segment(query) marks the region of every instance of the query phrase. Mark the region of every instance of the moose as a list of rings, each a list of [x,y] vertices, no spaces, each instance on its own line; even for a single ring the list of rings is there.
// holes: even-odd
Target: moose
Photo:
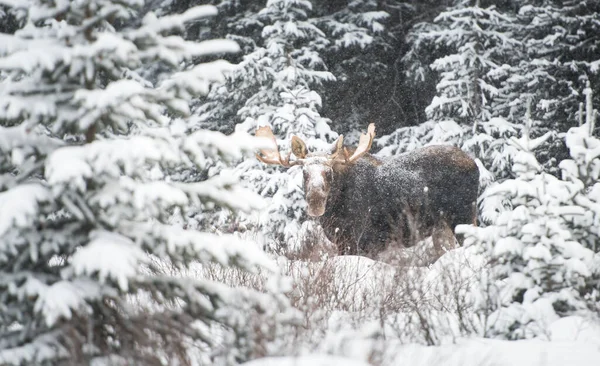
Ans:
[[[292,136],[290,153],[285,158],[280,155],[272,130],[265,126],[257,129],[256,135],[270,139],[275,147],[271,149],[261,149],[256,156],[261,162],[289,167],[299,165],[303,167],[304,189],[308,215],[317,218],[329,240],[336,245],[340,253],[376,257],[391,245],[398,247],[410,247],[431,235],[436,258],[457,244],[453,229],[459,224],[476,224],[476,204],[479,186],[479,170],[474,160],[459,148],[445,145],[428,146],[410,152],[383,158],[375,157],[369,153],[375,134],[375,124],[369,124],[366,134],[361,134],[357,147],[343,146],[343,135],[333,144],[330,151],[323,153],[309,153],[305,142],[297,136]],[[291,154],[296,157],[290,162]]]

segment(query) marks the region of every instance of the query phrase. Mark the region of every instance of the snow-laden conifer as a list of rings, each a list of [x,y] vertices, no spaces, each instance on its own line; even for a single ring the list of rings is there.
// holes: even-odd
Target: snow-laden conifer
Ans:
[[[438,92],[425,111],[430,119],[441,121],[450,119],[460,123],[474,124],[478,121],[489,120],[493,115],[491,108],[492,101],[498,94],[498,78],[503,75],[503,64],[509,59],[518,43],[513,37],[515,19],[510,15],[499,11],[493,6],[485,8],[480,6],[479,1],[459,0],[456,4],[442,12],[435,18],[433,24],[422,23],[414,27],[409,37],[411,49],[404,58],[409,65],[408,72],[409,76],[416,79],[424,79],[427,72],[423,67],[430,67],[439,73],[440,79],[436,87]],[[428,58],[429,52],[434,52],[436,59],[429,65],[421,65],[419,61],[423,57]]]
[[[250,211],[260,205],[259,197],[239,187],[236,180],[227,176],[215,176],[197,183],[183,183],[167,177],[170,170],[205,166],[207,160],[226,157],[237,161],[257,146],[253,139],[242,132],[229,136],[202,130],[189,133],[183,118],[190,113],[188,103],[192,97],[207,92],[211,82],[218,80],[231,66],[222,60],[193,66],[192,60],[196,57],[238,50],[236,43],[220,40],[195,43],[176,36],[185,23],[216,14],[214,6],[193,7],[184,13],[157,18],[151,11],[139,22],[128,22],[143,4],[143,0],[59,1],[28,0],[24,1],[1,1],[22,26],[12,35],[0,34],[0,249],[0,363],[4,365],[63,364],[163,364],[188,362],[188,349],[194,347],[204,362],[218,354],[225,363],[247,359],[256,346],[252,328],[253,311],[280,310],[277,298],[246,289],[235,289],[207,279],[177,276],[163,270],[166,265],[181,269],[193,261],[225,268],[235,267],[245,271],[276,270],[268,258],[256,246],[232,236],[192,231],[170,223],[175,208],[224,206],[234,210]],[[156,85],[143,78],[136,70],[151,64],[162,64]]]
[[[320,116],[321,98],[314,90],[324,83],[336,79],[327,71],[315,45],[328,43],[323,32],[307,20],[312,8],[310,1],[270,0],[256,17],[264,24],[261,37],[255,50],[246,56],[228,77],[227,82],[218,85],[209,93],[206,104],[197,110],[195,122],[199,125],[218,127],[222,123],[229,124],[236,123],[236,130],[252,133],[260,126],[271,126],[276,136],[280,140],[282,153],[287,153],[292,135],[298,135],[306,141],[310,149],[326,147],[324,141],[338,136],[329,129],[329,120]],[[247,186],[265,197],[269,197],[270,204],[258,220],[259,229],[271,238],[293,241],[297,239],[304,204],[301,189],[300,169],[287,171],[249,159],[241,163],[235,169]],[[196,218],[203,224],[223,222],[226,216]],[[242,219],[245,228],[256,223],[256,217]],[[220,171],[221,167],[216,166],[212,172]]]
[[[569,1],[546,1],[540,2],[524,0],[515,2],[519,27],[517,34],[523,45],[523,52],[517,52],[521,55],[505,66],[507,77],[504,81],[496,110],[515,122],[525,112],[527,101],[531,99],[534,107],[533,114],[534,119],[541,121],[544,128],[564,131],[577,124],[579,104],[583,97],[581,93],[588,81],[595,85],[600,81],[598,72],[600,61],[597,50],[600,45],[596,36],[600,30],[600,3],[593,1],[589,2]],[[598,94],[594,102],[598,104]]]
[[[596,307],[598,292],[593,288],[600,271],[598,249],[595,244],[598,236],[597,224],[600,211],[598,204],[596,181],[587,178],[598,173],[598,154],[593,153],[599,141],[589,134],[590,128],[587,124],[570,130],[565,139],[573,158],[561,161],[562,179],[545,172],[533,153],[544,142],[539,139],[531,139],[526,128],[522,138],[510,140],[515,149],[512,168],[515,177],[491,186],[483,193],[482,200],[502,200],[504,207],[489,226],[480,228],[461,225],[456,231],[466,235],[466,245],[479,245],[491,261],[491,284],[499,289],[492,302],[484,305],[494,308],[485,333],[492,336],[512,339],[527,338],[544,335],[551,323],[560,317],[574,314],[589,315],[588,309]]]

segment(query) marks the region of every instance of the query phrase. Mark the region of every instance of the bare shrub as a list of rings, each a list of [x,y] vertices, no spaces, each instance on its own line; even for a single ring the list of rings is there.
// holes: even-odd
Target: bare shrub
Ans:
[[[394,340],[403,343],[419,343],[427,345],[436,345],[452,341],[458,337],[484,334],[493,306],[489,305],[490,297],[481,294],[482,276],[485,272],[485,262],[483,258],[474,259],[475,248],[462,248],[441,253],[436,248],[431,237],[410,248],[392,244],[373,259],[359,256],[337,256],[333,246],[320,234],[303,238],[308,245],[299,245],[300,250],[279,252],[287,254],[279,260],[282,274],[290,278],[294,288],[289,297],[292,305],[301,311],[302,317],[301,325],[293,328],[293,345],[288,346],[289,355],[297,351],[302,344],[305,350],[314,349],[347,356],[348,349],[335,349],[344,342],[331,341],[330,345],[324,345],[323,340],[354,336],[363,339],[365,328],[373,348],[366,361],[376,363],[381,344]]]
[[[316,348],[320,351],[337,355],[360,358],[374,365],[382,364],[390,347],[397,347],[402,344],[415,343],[426,345],[437,345],[454,342],[458,338],[473,336],[484,336],[490,324],[490,317],[495,307],[494,302],[497,290],[486,281],[488,266],[486,259],[477,253],[476,248],[460,248],[446,253],[435,263],[427,267],[420,267],[409,264],[416,259],[408,257],[404,266],[386,267],[389,271],[379,272],[378,276],[385,276],[386,280],[379,278],[369,283],[357,277],[364,285],[368,283],[368,291],[364,303],[353,311],[343,311],[344,307],[337,313],[332,311],[322,336]],[[384,264],[373,262],[373,271]],[[348,305],[343,302],[336,305]],[[422,259],[416,258],[417,263]]]
[[[404,296],[406,306],[402,312],[392,314],[386,323],[390,326],[386,328],[392,335],[406,342],[416,342],[431,345],[438,345],[458,337],[482,333],[482,329],[476,304],[471,295],[474,286],[477,286],[480,269],[475,267],[462,255],[463,251],[450,251],[426,271],[418,271],[410,270],[403,276],[398,276],[397,288]]]
[[[290,242],[282,242],[276,243],[273,254],[284,257],[292,261],[307,261],[316,262],[338,255],[338,250],[334,244],[328,240],[323,231],[322,227],[309,220],[302,226],[301,233]]]
[[[283,317],[255,309],[245,309],[242,315],[251,327],[252,345],[246,356],[250,358],[274,355],[293,355],[314,351],[347,356],[355,355],[374,365],[379,364],[384,357],[384,352],[388,344],[417,343],[435,345],[451,342],[460,336],[485,335],[492,307],[489,303],[494,296],[485,296],[481,290],[486,263],[484,259],[473,255],[473,248],[462,248],[449,251],[432,264],[436,254],[431,238],[412,248],[393,247],[388,249],[389,258],[379,257],[387,263],[360,256],[337,256],[333,246],[319,234],[303,238],[305,245],[298,246],[296,250],[281,250],[277,259],[282,277],[260,271],[253,273],[233,268],[192,263],[185,269],[167,267],[163,269],[172,275],[206,279],[238,288],[243,287],[266,292],[274,280],[291,283],[286,296],[291,306],[299,311],[294,314],[294,321],[280,322]],[[235,345],[227,342],[225,329],[211,329],[212,334],[220,334],[212,352],[225,353]],[[363,344],[362,350],[352,346],[355,341]]]

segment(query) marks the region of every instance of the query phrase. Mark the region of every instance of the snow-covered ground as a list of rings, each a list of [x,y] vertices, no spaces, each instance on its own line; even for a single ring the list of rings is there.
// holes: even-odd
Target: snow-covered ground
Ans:
[[[296,357],[269,357],[252,361],[244,364],[247,366],[343,366],[366,366],[370,365],[367,363],[342,357],[338,357],[329,355],[308,355],[310,356]]]
[[[475,310],[477,302],[482,300],[480,279],[487,263],[474,247],[462,247],[448,252],[435,263],[427,267],[412,266],[396,267],[361,256],[336,256],[317,261],[290,260],[284,257],[278,258],[277,263],[283,274],[292,280],[294,288],[290,296],[293,305],[302,311],[304,323],[292,338],[276,340],[276,354],[293,356],[263,358],[246,363],[251,366],[290,365],[300,366],[341,365],[359,366],[370,365],[386,366],[399,365],[422,366],[526,366],[533,365],[548,366],[571,365],[575,366],[600,365],[600,322],[576,316],[545,319],[543,313],[539,315],[544,331],[535,339],[512,341],[484,338],[486,320]],[[204,277],[219,276],[220,280],[232,285],[243,282],[260,286],[262,273],[252,278],[233,273],[216,273],[199,266],[186,275]]]
[[[313,296],[313,304],[320,301],[321,321],[316,321],[316,315],[307,319],[314,321],[312,326],[325,328],[306,332],[305,345],[296,344],[297,357],[272,357],[252,361],[247,365],[256,366],[283,365],[307,366],[312,365],[336,365],[485,366],[527,366],[600,365],[600,325],[591,320],[575,316],[553,320],[545,325],[545,336],[527,340],[513,341],[482,338],[483,321],[466,307],[459,312],[461,306],[471,304],[470,290],[476,286],[484,261],[473,248],[460,248],[447,253],[431,267],[394,267],[362,257],[352,256],[333,257],[320,262],[280,261],[280,267],[297,283],[295,297]],[[318,288],[329,293],[330,298],[324,302]],[[390,300],[394,292],[402,292],[400,297]],[[419,321],[419,315],[424,315],[428,319]],[[427,346],[428,341],[438,345]],[[457,300],[457,294],[464,298]]]
[[[412,343],[407,344],[393,338],[375,341],[358,338],[353,340],[346,337],[344,346],[337,351],[350,359],[366,361],[375,360],[372,364],[385,366],[400,365],[423,366],[530,366],[534,365],[545,366],[590,366],[600,364],[600,327],[578,317],[568,317],[555,322],[550,326],[549,340],[537,339],[514,341],[487,339],[481,337],[457,338],[450,343],[436,346],[428,346]]]
[[[250,366],[272,366],[276,365],[313,366],[372,365],[449,366],[596,366],[600,364],[600,327],[591,325],[576,316],[562,319],[552,326],[552,341],[546,341],[538,339],[515,341],[509,341],[479,338],[467,338],[456,339],[453,343],[439,346],[426,346],[419,344],[403,344],[394,339],[384,340],[377,344],[363,339],[347,340],[344,355],[312,354],[294,357],[271,357],[255,360],[246,364]]]
[[[456,344],[438,346],[426,346],[414,344],[402,345],[389,344],[382,357],[378,362],[370,363],[366,361],[346,357],[325,355],[312,355],[296,357],[272,357],[255,360],[244,364],[248,366],[357,366],[376,365],[447,366],[597,366],[600,362],[600,350],[599,345],[569,341],[562,341],[546,342],[538,340],[508,341],[485,339],[458,340]]]
[[[575,342],[546,342],[538,340],[508,341],[485,339],[472,339],[468,340],[460,340],[456,344],[433,347],[428,347],[420,345],[404,345],[393,351],[384,360],[383,364],[390,365],[433,366],[437,365],[452,366],[584,366],[595,366],[600,364],[600,349],[598,345]]]

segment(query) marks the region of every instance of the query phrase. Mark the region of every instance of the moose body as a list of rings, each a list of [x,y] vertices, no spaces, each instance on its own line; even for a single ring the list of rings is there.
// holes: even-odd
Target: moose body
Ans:
[[[344,146],[342,135],[329,154],[309,154],[303,141],[294,136],[292,140],[292,152],[298,159],[290,163],[290,155],[284,160],[277,150],[263,149],[257,157],[265,163],[287,166],[303,165],[304,186],[309,216],[317,217],[328,239],[337,245],[340,254],[357,254],[375,257],[393,244],[397,247],[409,247],[431,235],[437,256],[454,245],[454,229],[456,225],[474,223],[476,218],[476,203],[479,185],[479,171],[475,161],[458,148],[450,146],[430,146],[399,155],[385,158],[376,158],[368,153],[374,137],[374,125],[370,124],[366,135],[362,135],[355,150]],[[257,130],[257,136],[269,137],[276,143],[271,130],[267,126]]]
[[[376,255],[392,244],[407,247],[433,234],[436,244],[451,240],[455,226],[464,223],[474,223],[476,215],[476,203],[478,191],[479,171],[474,161],[458,148],[450,146],[432,146],[399,155],[380,159],[369,155],[361,157],[355,164],[333,168],[334,176],[324,214],[318,218],[328,239],[336,244],[342,254]]]

